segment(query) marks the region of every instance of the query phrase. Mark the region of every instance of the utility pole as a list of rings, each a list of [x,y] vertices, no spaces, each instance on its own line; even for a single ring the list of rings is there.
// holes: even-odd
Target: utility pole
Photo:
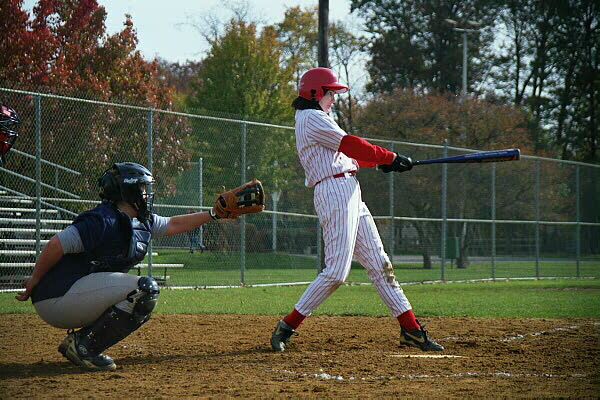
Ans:
[[[472,21],[467,21],[468,28],[463,26],[459,27],[457,21],[450,19],[446,19],[445,22],[453,26],[453,30],[462,33],[462,84],[459,102],[463,105],[467,98],[467,33],[475,32],[479,32],[480,23]],[[466,268],[468,263],[466,240],[467,234],[467,222],[460,222],[461,226],[459,234],[459,251],[457,261],[457,268]],[[459,219],[464,219],[467,195],[466,191],[464,171],[459,173],[460,175],[459,183],[459,190],[461,194],[459,200],[458,213]],[[463,145],[467,145],[467,138],[466,125],[463,118],[460,137]]]
[[[462,33],[462,54],[463,58],[462,63],[462,84],[460,96],[460,101],[463,102],[466,100],[467,92],[467,49],[468,45],[467,40],[467,33],[472,33],[479,32],[478,26],[482,25],[478,22],[472,21],[467,21],[467,24],[472,28],[458,27],[458,22],[449,18],[444,21],[453,26],[454,31]]]
[[[318,66],[321,67],[329,68],[328,53],[328,22],[329,0],[319,0],[318,21]],[[325,269],[325,255],[323,237],[325,235],[320,235],[319,245],[322,251],[316,253],[320,256],[320,270]]]
[[[328,22],[329,4],[329,0],[319,0],[318,23],[318,67],[324,67],[329,68],[328,53]]]

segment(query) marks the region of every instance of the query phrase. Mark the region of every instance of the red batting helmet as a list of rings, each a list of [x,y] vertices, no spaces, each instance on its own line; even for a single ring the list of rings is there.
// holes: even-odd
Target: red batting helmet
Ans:
[[[327,91],[332,91],[338,94],[348,92],[349,88],[346,86],[339,83],[337,78],[333,71],[327,68],[314,68],[304,73],[300,80],[299,91],[299,96],[307,100],[320,101]]]

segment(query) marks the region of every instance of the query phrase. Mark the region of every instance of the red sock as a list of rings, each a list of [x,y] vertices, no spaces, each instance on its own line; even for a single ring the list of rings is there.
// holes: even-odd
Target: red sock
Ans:
[[[290,314],[283,319],[283,321],[289,325],[294,329],[297,329],[302,322],[303,322],[306,317],[298,312],[295,308]]]
[[[416,329],[420,329],[420,327],[417,322],[412,310],[408,310],[397,317],[398,320],[400,324],[400,326],[406,330],[411,331]]]

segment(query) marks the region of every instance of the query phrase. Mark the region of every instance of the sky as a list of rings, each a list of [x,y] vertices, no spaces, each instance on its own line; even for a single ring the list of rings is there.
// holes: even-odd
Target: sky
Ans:
[[[251,0],[228,2],[220,0],[98,0],[98,4],[107,10],[107,33],[112,34],[122,30],[126,14],[130,14],[139,39],[138,47],[145,59],[150,60],[157,56],[168,61],[183,63],[188,60],[198,61],[203,58],[208,46],[199,32],[193,27],[191,23],[201,23],[204,17],[211,15],[225,21],[232,15],[224,3],[241,4],[248,4],[249,16],[267,24],[282,22],[286,8],[297,6],[304,8],[318,6],[319,0]],[[340,20],[347,22],[357,17],[349,17],[351,0],[329,0],[329,22]],[[31,10],[35,4],[36,0],[25,0],[23,4],[27,10]]]
[[[257,21],[266,25],[283,21],[285,10],[291,7],[299,6],[303,9],[318,6],[320,0],[231,0],[97,0],[98,4],[104,7],[107,13],[106,26],[107,34],[113,34],[122,30],[126,14],[130,14],[138,37],[137,48],[145,59],[150,61],[157,57],[170,62],[178,62],[183,65],[188,61],[198,61],[204,58],[209,48],[208,44],[197,29],[203,22],[205,18],[210,16],[224,22],[233,16],[231,8],[222,4],[247,5],[249,21]],[[365,34],[361,30],[361,19],[354,14],[350,14],[350,0],[329,0],[329,22],[342,22],[357,35]],[[341,82],[349,85],[354,93],[362,92],[368,79],[368,74],[365,67],[366,59],[361,57],[350,69],[350,82]],[[31,12],[38,0],[23,0],[23,8]]]

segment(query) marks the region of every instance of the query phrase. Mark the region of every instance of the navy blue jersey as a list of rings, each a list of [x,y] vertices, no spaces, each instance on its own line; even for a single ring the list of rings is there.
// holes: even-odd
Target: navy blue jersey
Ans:
[[[34,288],[31,295],[32,302],[63,296],[77,280],[91,273],[90,261],[105,258],[125,258],[129,253],[132,235],[131,223],[129,217],[119,211],[110,203],[104,202],[91,210],[85,211],[74,219],[73,226],[78,230],[85,252],[64,255],[55,266],[51,268]]]

